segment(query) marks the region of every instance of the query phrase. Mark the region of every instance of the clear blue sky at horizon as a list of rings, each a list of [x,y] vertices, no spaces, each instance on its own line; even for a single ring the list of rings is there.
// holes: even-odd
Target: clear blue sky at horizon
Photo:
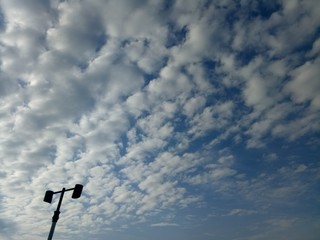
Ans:
[[[153,1],[141,0],[64,0],[1,0],[0,6],[0,239],[22,239],[39,240],[47,237],[59,196],[55,196],[51,205],[42,201],[46,190],[58,191],[79,184],[85,185],[80,199],[72,199],[70,192],[66,192],[53,239],[184,240],[265,240],[273,239],[318,240],[320,235],[320,164],[319,160],[320,132],[320,2],[315,0],[306,1],[198,0]]]

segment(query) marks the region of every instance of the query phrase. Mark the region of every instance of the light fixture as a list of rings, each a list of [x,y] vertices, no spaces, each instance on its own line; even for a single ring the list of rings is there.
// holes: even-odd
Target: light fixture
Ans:
[[[54,194],[61,193],[58,205],[56,211],[54,211],[54,214],[52,218],[52,223],[50,231],[48,236],[48,240],[50,240],[52,239],[55,227],[56,224],[59,218],[60,210],[61,205],[64,194],[66,191],[70,191],[73,190],[72,198],[75,199],[79,198],[81,195],[83,189],[83,185],[79,184],[76,184],[74,188],[66,189],[64,188],[60,191],[54,192],[50,190],[46,191],[43,201],[51,204],[52,200]]]

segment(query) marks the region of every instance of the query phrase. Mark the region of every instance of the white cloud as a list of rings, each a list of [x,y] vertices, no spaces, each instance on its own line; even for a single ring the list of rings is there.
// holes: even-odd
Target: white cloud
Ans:
[[[185,113],[190,119],[195,113],[199,111],[204,107],[205,103],[205,98],[201,96],[197,96],[197,97],[192,98],[188,100],[184,107]]]
[[[226,215],[229,216],[243,216],[255,214],[258,212],[253,210],[242,209],[236,208],[238,209],[233,209]]]
[[[309,54],[311,56],[315,56],[319,54],[320,50],[320,39],[318,38],[313,44],[313,46]]]
[[[319,97],[320,85],[318,79],[320,72],[318,67],[320,63],[320,59],[317,58],[314,60],[306,63],[292,71],[292,80],[285,86],[285,90],[291,94],[294,102],[298,103],[302,103],[307,101],[311,101],[311,105],[315,110],[320,108],[320,95]]]
[[[204,166],[204,170],[200,173],[196,172],[192,172],[189,178],[185,179],[190,183],[195,185],[204,184],[210,184],[215,185],[224,182],[224,180],[237,174],[237,170],[233,169],[234,157],[231,155],[224,155],[224,154],[220,157],[219,157],[215,163],[211,163],[209,162]]]
[[[190,121],[191,129],[189,130],[189,134],[194,135],[197,137],[201,136],[206,135],[208,131],[213,130],[225,128],[226,126],[230,124],[233,113],[232,112],[234,106],[233,102],[229,101],[228,102],[218,103],[215,105],[209,106],[205,108],[204,109],[201,113],[195,115]]]
[[[279,228],[285,229],[290,228],[295,225],[295,224],[298,220],[299,219],[293,218],[287,219],[283,218],[285,219],[278,218],[280,219],[275,218],[275,219],[270,220],[268,223],[275,226]]]
[[[279,159],[278,155],[275,153],[271,153],[264,156],[264,158],[269,162],[275,161]]]
[[[150,225],[153,227],[175,227],[179,226],[179,224],[167,222],[159,222],[161,223],[156,223]]]
[[[93,239],[105,239],[104,232],[122,235],[128,228],[146,226],[158,227],[181,226],[188,228],[190,222],[182,217],[190,212],[202,218],[201,223],[210,223],[210,217],[202,217],[203,212],[209,215],[220,206],[231,216],[245,217],[257,212],[255,207],[270,208],[280,202],[301,203],[300,196],[314,191],[314,179],[319,179],[319,166],[310,159],[295,158],[289,164],[283,156],[287,146],[302,137],[316,134],[319,129],[319,85],[317,80],[319,60],[318,53],[319,48],[314,29],[319,25],[318,2],[278,2],[282,5],[269,16],[256,16],[251,10],[258,14],[260,5],[242,1],[238,4],[233,1],[176,1],[172,2],[160,1],[39,1],[3,0],[0,4],[0,153],[1,203],[0,238],[17,240],[21,236],[31,239],[44,239],[59,196],[54,195],[54,204],[48,205],[42,201],[46,189],[57,191],[64,187],[68,188],[79,182],[85,186],[80,199],[72,200],[70,191],[65,196],[57,234],[65,234],[66,238]],[[223,200],[230,195],[235,206],[225,208]],[[243,149],[245,145],[252,148],[263,147],[271,154],[264,154],[261,150]],[[213,207],[210,194],[214,194],[217,207]],[[270,147],[269,142],[282,141],[278,146]],[[252,210],[246,210],[245,204],[253,204]],[[274,7],[271,3],[265,10],[265,14]],[[319,198],[314,192],[309,201]],[[280,219],[279,224],[285,225],[286,221]],[[169,218],[164,217],[167,212],[172,213]],[[268,161],[258,161],[259,157]]]

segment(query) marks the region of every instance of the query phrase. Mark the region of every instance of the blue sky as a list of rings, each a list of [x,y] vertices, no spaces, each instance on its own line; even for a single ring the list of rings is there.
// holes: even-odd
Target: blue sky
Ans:
[[[59,196],[50,205],[42,201],[46,190],[58,191],[79,184],[84,186],[82,198],[73,200],[69,191],[65,195],[55,233],[55,239],[177,240],[267,240],[271,239],[316,240],[320,235],[319,189],[320,103],[320,2],[315,0],[265,1],[238,0],[202,1],[82,0],[49,1],[27,0],[2,0],[0,4],[0,216],[0,239],[43,239],[47,236]]]

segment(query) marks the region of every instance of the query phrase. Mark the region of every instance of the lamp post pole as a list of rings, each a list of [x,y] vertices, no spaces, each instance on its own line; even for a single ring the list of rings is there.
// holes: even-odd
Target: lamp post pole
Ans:
[[[55,228],[55,226],[59,218],[60,210],[61,205],[65,190],[65,188],[63,188],[61,192],[61,193],[58,205],[56,211],[54,211],[54,214],[52,218],[52,223],[48,237],[48,240],[52,240],[52,238]]]
[[[63,197],[65,192],[68,191],[74,190],[72,196],[72,198],[76,198],[75,199],[80,197],[82,192],[83,186],[79,184],[76,184],[74,188],[66,189],[64,188],[60,191],[54,192],[49,190],[48,192],[47,190],[44,198],[45,203],[46,202],[51,203],[52,201],[53,194],[60,193],[61,193],[60,197],[56,211],[54,211],[54,214],[52,218],[52,222],[50,230],[48,237],[48,240],[52,240],[56,224],[57,223],[59,219],[60,209],[62,203]]]

